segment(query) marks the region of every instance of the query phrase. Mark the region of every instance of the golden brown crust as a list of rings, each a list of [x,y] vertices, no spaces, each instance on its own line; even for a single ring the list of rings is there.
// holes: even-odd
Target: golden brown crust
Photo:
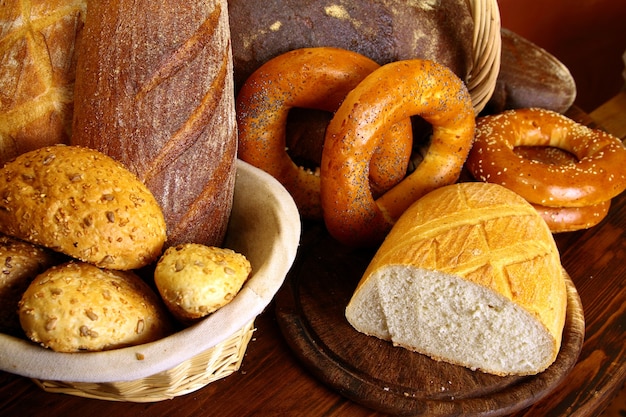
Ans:
[[[77,262],[71,262],[53,267],[37,277],[26,290],[20,302],[19,309],[20,322],[27,336],[43,346],[59,352],[101,351],[155,341],[167,335],[171,330],[171,323],[160,300],[147,284],[131,271],[121,271],[103,270],[89,264]]]
[[[237,118],[239,130],[239,145],[238,154],[241,159],[266,171],[279,180],[292,195],[303,217],[321,219],[322,215],[319,197],[320,182],[319,173],[299,167],[291,160],[287,152],[286,124],[290,110],[296,107],[335,112],[347,94],[366,76],[380,66],[361,54],[338,48],[320,47],[298,49],[280,55],[264,64],[247,79],[237,97]],[[411,123],[408,117],[392,127],[383,135],[371,161],[369,175],[372,187],[382,193],[404,178],[411,153],[412,139]]]
[[[560,348],[567,298],[559,253],[550,230],[534,208],[522,198],[504,187],[494,184],[475,182],[466,182],[440,188],[430,193],[410,207],[396,223],[365,272],[355,292],[371,277],[373,272],[387,265],[403,265],[421,269],[432,270],[455,276],[490,289],[523,308],[543,324],[554,340],[552,360],[554,360]]]
[[[580,207],[549,207],[533,204],[534,207],[545,221],[553,233],[560,233],[587,229],[598,225],[608,214],[611,203],[611,199],[595,205]]]
[[[21,155],[4,166],[0,172],[0,232],[61,252],[81,260],[112,269],[135,269],[151,263],[160,255],[166,236],[165,223],[161,210],[151,193],[137,178],[120,164],[102,153],[91,149],[61,145],[38,149]]]
[[[3,3],[0,9],[0,73],[0,164],[17,155],[43,146],[68,142],[70,138],[75,68],[75,48],[85,18],[86,0],[11,0]]]
[[[56,263],[60,262],[60,257],[50,250],[4,235],[0,235],[0,332],[16,335],[21,334],[21,328],[17,312],[20,298],[34,277]]]
[[[213,247],[197,244],[182,244],[167,249],[157,264],[154,275],[155,283],[162,298],[168,308],[177,319],[184,323],[191,323],[214,312],[230,302],[237,294],[247,279],[251,271],[251,265],[244,255],[235,252],[229,249]]]
[[[567,232],[585,229],[593,227],[600,223],[608,214],[610,207],[611,201],[607,200],[598,204],[581,207],[550,207],[537,204],[532,204],[546,222],[553,233],[558,233]],[[514,147],[514,152],[523,158],[540,162],[544,164],[561,165],[574,164],[578,161],[573,154],[558,148],[552,147],[524,146]]]
[[[497,115],[481,117],[477,122],[475,141],[466,165],[471,174],[477,179],[502,185],[514,191],[531,203],[551,207],[584,207],[606,202],[626,189],[626,148],[619,139],[605,132],[591,129],[555,112],[537,108],[510,110]],[[574,163],[548,164],[526,159],[515,153],[514,147],[523,146],[552,146],[569,152],[577,158]]]
[[[231,60],[226,1],[190,2],[167,1],[163,2],[118,0],[90,3],[79,54],[81,62],[76,75],[76,99],[72,143],[98,149],[123,163],[147,185],[163,209],[168,227],[168,245],[190,241],[208,244],[220,244],[223,238],[231,208],[234,188],[236,148],[237,144]]]
[[[469,93],[463,82],[444,66],[427,60],[407,60],[384,65],[365,78],[345,99],[328,126],[322,157],[321,172],[321,198],[325,223],[330,233],[338,240],[351,245],[372,245],[380,242],[396,220],[409,205],[428,192],[438,187],[455,182],[458,178],[472,143],[474,132],[474,111]],[[375,139],[379,133],[398,121],[413,115],[420,115],[433,126],[433,135],[425,158],[412,173],[397,185],[374,201],[366,180],[368,165],[377,144]]]

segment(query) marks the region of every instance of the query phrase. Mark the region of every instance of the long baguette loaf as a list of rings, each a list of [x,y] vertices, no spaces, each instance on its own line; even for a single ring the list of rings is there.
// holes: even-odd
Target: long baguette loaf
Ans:
[[[7,0],[0,6],[0,165],[16,155],[48,145],[68,142],[71,130],[71,121],[75,67],[75,46],[85,19],[86,0]]]
[[[75,106],[72,143],[98,149],[123,163],[145,183],[155,196],[163,209],[168,229],[168,246],[184,242],[192,242],[216,245],[222,242],[231,208],[234,185],[236,148],[237,144],[227,4],[225,0],[191,1],[111,0],[113,1],[89,1],[83,41],[79,46],[75,93]]]
[[[397,222],[371,262],[346,309],[346,317],[355,329],[440,360],[499,375],[515,374],[522,375],[540,373],[555,360],[560,347],[565,318],[566,298],[565,282],[557,248],[549,229],[534,209],[518,195],[498,185],[481,183],[460,183],[435,190],[410,207]]]

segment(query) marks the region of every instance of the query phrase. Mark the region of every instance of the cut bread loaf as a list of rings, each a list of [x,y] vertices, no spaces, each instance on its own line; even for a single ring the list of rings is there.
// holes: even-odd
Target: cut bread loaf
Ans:
[[[560,347],[567,302],[564,276],[557,247],[547,226],[531,205],[516,194],[500,186],[482,183],[460,183],[435,190],[418,201],[403,214],[373,258],[346,309],[346,318],[356,330],[385,340],[436,359],[498,375],[531,375],[541,372],[554,362]]]

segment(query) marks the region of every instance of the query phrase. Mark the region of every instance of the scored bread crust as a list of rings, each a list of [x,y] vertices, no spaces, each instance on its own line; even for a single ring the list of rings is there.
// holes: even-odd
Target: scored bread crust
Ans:
[[[516,374],[535,374],[545,369],[555,360],[560,348],[567,301],[565,283],[557,247],[547,226],[531,205],[514,193],[499,185],[480,183],[460,183],[435,190],[410,207],[397,222],[367,268],[346,309],[346,318],[358,330],[441,360],[499,375]],[[451,346],[450,351],[441,351],[437,344],[418,340],[415,329],[426,335],[429,328]],[[492,340],[477,342],[476,350],[466,338],[478,340],[486,336]],[[491,350],[492,359],[483,357],[483,351]]]
[[[79,65],[76,72],[74,121],[71,143],[97,149],[122,163],[146,184],[162,207],[167,224],[168,246],[188,242],[219,246],[224,237],[232,205],[236,169],[235,164],[237,143],[232,73],[232,62],[226,0],[199,2],[114,0],[89,3],[86,22],[78,52]]]
[[[0,164],[17,155],[47,145],[68,142],[70,137],[76,57],[75,50],[84,23],[87,0],[8,0],[0,8]]]

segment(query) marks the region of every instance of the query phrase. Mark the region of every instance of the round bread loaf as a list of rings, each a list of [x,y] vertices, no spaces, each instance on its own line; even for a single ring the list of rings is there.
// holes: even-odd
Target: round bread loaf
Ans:
[[[4,163],[19,154],[44,146],[68,142],[71,135],[74,78],[76,62],[76,45],[85,20],[87,0],[9,0],[2,2],[0,9],[0,31],[2,39],[0,43],[0,163]]]
[[[206,316],[227,304],[236,296],[251,272],[251,265],[244,255],[237,253],[230,249],[206,246],[200,244],[190,243],[168,248],[158,262],[154,274],[155,283],[162,298],[168,308],[177,319],[184,323],[191,322]]]
[[[440,360],[499,375],[526,375],[541,372],[554,362],[560,347],[567,303],[565,281],[558,251],[549,228],[533,207],[521,197],[500,185],[469,182],[439,188],[419,200],[402,215],[373,258],[346,309],[346,318],[358,331],[391,341],[395,344]]]
[[[0,232],[61,252],[86,262],[112,269],[134,269],[142,267],[157,259],[160,254],[166,238],[165,221],[159,205],[144,184],[115,160],[95,150],[72,146],[58,145],[38,149],[21,155],[5,165],[0,172]]]
[[[305,47],[331,46],[358,52],[381,65],[399,60],[417,58],[433,60],[450,68],[456,75],[465,80],[472,66],[472,59],[474,23],[468,3],[463,0],[408,2],[397,0],[376,1],[372,0],[338,2],[330,0],[265,0],[260,8],[258,3],[245,0],[230,0],[229,13],[233,54],[235,87],[237,91],[254,70],[270,59],[288,51]]]
[[[144,281],[132,272],[100,269],[92,265],[80,262],[69,262],[49,269],[35,278],[25,292],[19,304],[19,316],[22,327],[28,337],[43,346],[59,352],[101,351],[155,341],[167,335],[171,330],[169,317],[159,298]]]

